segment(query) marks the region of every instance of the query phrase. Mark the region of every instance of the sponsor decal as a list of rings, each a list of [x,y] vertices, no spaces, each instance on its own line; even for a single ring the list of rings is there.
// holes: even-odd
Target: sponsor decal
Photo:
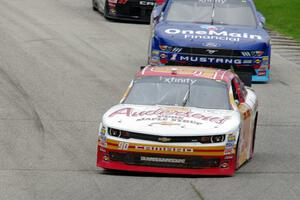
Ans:
[[[141,161],[155,162],[172,163],[183,164],[185,163],[185,159],[181,159],[169,158],[163,158],[153,157],[149,157],[141,156]]]
[[[142,146],[138,145],[134,147],[136,148],[134,149],[138,150],[151,151],[168,152],[194,152],[193,148],[183,148],[177,147],[179,148],[175,147],[165,147],[149,146]]]
[[[255,62],[257,64],[261,64],[261,60],[260,59],[256,59]]]
[[[167,55],[166,54],[162,54],[159,56],[163,59],[167,57]]]
[[[234,157],[231,155],[227,156],[225,156],[224,159],[227,160],[232,159]]]
[[[209,31],[219,31],[224,29],[224,27],[220,26],[206,25],[201,25],[200,27]]]
[[[230,134],[228,137],[228,142],[232,142],[236,140],[236,138],[234,134]]]
[[[263,61],[269,61],[269,57],[268,56],[264,56],[263,58],[262,56]]]
[[[160,52],[161,51],[155,50],[153,50],[152,53],[152,55],[157,55],[158,56]]]
[[[203,124],[195,120],[189,120],[182,118],[184,117],[170,116],[160,116],[162,117],[146,118],[140,118],[136,120],[137,122],[146,121],[159,121],[149,124],[149,126],[158,125],[156,124],[162,125],[166,125],[170,126],[172,125],[176,125],[180,126],[182,124],[180,123],[191,124],[197,125],[201,125]],[[160,120],[162,122],[159,122]]]
[[[229,142],[225,144],[227,145],[226,146],[225,149],[228,150],[232,150],[234,146],[234,142]]]
[[[226,149],[224,153],[225,155],[229,155],[234,154],[234,150],[232,149]]]
[[[161,76],[160,79],[161,82],[166,83],[173,84],[171,83],[184,84],[188,84],[192,85],[196,83],[199,80],[195,79],[185,78],[169,77],[165,77]]]
[[[218,124],[223,124],[230,119],[231,119],[231,116],[219,116],[221,117],[216,116],[206,115],[195,112],[189,111],[174,111],[166,109],[161,108],[154,110],[141,111],[137,111],[136,112],[134,108],[126,107],[128,108],[123,108],[116,111],[110,114],[109,117],[114,117],[120,115],[133,118],[148,117],[154,116],[159,117],[170,117],[174,116],[178,119],[183,118],[181,119],[188,118],[198,120],[207,121]],[[193,121],[195,120],[190,120]]]
[[[262,36],[253,34],[245,33],[247,32],[242,33],[230,32],[222,30],[219,30],[220,27],[210,26],[201,26],[202,30],[187,30],[175,28],[170,28],[165,30],[165,33],[171,35],[181,35],[186,39],[197,39],[216,40],[227,41],[238,42],[242,39],[262,40]]]
[[[202,43],[202,46],[209,47],[220,47],[221,45],[222,44],[211,42],[206,42]]]
[[[161,59],[157,56],[153,56],[150,58],[154,61],[159,61]]]
[[[106,140],[107,142],[106,137],[102,137],[104,138],[100,138],[99,141],[99,146],[103,148],[106,148],[107,147],[107,143]]]
[[[176,61],[177,57],[178,54],[176,54],[174,53],[170,59],[172,61]]]
[[[248,65],[252,64],[252,60],[245,60],[237,58],[229,58],[211,57],[195,56],[181,55],[179,56],[177,56],[178,61],[183,61],[193,63],[201,63],[218,64],[223,64],[240,65]]]

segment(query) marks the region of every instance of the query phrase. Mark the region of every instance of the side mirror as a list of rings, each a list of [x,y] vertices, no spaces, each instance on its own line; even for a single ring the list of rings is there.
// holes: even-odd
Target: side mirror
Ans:
[[[165,0],[156,0],[156,3],[151,15],[151,18],[153,22],[155,22],[159,19],[162,14],[162,12],[164,7],[164,3],[167,1]]]
[[[262,13],[261,13],[257,11],[257,16],[261,27],[264,27],[266,22],[266,20]]]

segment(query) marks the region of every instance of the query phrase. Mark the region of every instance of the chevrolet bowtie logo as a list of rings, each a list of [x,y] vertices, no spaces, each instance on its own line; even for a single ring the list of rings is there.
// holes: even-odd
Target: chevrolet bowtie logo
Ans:
[[[205,50],[210,54],[213,54],[219,51],[217,50],[213,50],[207,49],[209,50]]]
[[[159,140],[157,141],[162,142],[170,142],[171,140],[171,138],[162,137],[157,139]]]

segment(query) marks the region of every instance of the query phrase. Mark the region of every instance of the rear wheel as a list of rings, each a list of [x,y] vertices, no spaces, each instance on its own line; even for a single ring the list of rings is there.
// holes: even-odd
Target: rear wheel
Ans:
[[[235,163],[235,170],[238,170],[239,168],[240,167],[238,162],[239,158],[239,137],[238,139],[235,152],[235,160],[236,158]]]
[[[98,4],[96,0],[92,0],[93,8],[94,11],[98,11]]]
[[[250,159],[252,159],[254,155],[255,140],[256,136],[257,121],[258,119],[258,114],[257,112],[255,119],[253,131],[252,144],[251,148]]]

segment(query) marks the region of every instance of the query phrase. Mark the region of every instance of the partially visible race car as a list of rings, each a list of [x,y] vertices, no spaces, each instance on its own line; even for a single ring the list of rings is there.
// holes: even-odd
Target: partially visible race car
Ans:
[[[97,166],[106,169],[144,172],[199,175],[234,175],[235,171],[253,156],[258,109],[257,97],[252,89],[245,87],[237,75],[229,70],[195,67],[158,67],[148,66],[136,74],[136,78],[132,81],[124,96],[119,104],[111,108],[104,114],[99,130],[97,161]]]
[[[155,4],[155,0],[92,0],[93,5],[93,9],[96,11],[100,11],[106,18],[115,19],[121,19],[138,21],[143,22],[149,22],[152,10]],[[158,0],[159,3],[162,0]]]
[[[152,29],[149,47],[149,54],[148,56],[150,65],[181,65],[204,66],[216,66],[224,68],[233,68],[239,75],[243,74],[243,80],[247,86],[251,81],[268,82],[270,73],[270,65],[271,47],[269,34],[264,28],[265,19],[262,14],[258,12],[252,0],[166,0],[164,4],[155,6],[152,16]],[[247,81],[244,77],[248,78]]]

